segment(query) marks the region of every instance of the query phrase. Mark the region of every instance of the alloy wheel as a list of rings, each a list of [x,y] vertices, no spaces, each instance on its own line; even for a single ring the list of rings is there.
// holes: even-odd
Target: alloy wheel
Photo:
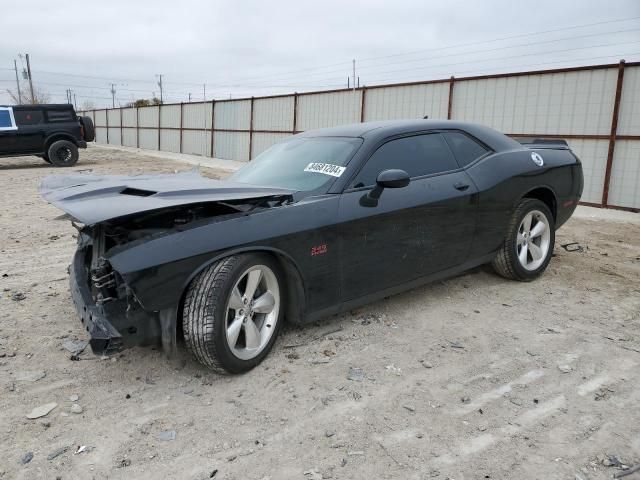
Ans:
[[[232,353],[238,358],[244,360],[249,360],[256,357],[266,346],[271,338],[277,324],[280,305],[280,294],[278,281],[274,272],[265,265],[254,265],[243,273],[232,289],[227,304],[227,314],[225,323],[227,343]]]
[[[544,262],[547,257],[549,251],[551,234],[549,222],[546,216],[540,210],[532,210],[526,214],[521,222],[517,232],[516,251],[520,264],[527,270],[532,271],[538,269]]]

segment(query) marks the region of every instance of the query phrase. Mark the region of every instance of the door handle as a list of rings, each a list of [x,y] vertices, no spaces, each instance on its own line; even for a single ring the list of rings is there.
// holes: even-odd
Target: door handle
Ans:
[[[470,185],[466,183],[462,182],[458,182],[453,185],[454,187],[455,188],[460,191],[464,191],[468,189]]]

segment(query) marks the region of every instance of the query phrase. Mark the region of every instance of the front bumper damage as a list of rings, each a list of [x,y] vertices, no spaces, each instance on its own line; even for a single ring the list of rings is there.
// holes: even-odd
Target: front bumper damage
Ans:
[[[83,325],[90,337],[90,345],[93,352],[99,355],[108,355],[136,345],[160,344],[161,336],[160,317],[158,313],[144,311],[133,295],[121,281],[116,281],[117,274],[112,269],[107,273],[99,272],[99,276],[87,264],[87,252],[91,247],[90,242],[84,242],[79,245],[69,269],[70,291],[76,310]],[[109,288],[114,295],[105,295],[95,291]]]

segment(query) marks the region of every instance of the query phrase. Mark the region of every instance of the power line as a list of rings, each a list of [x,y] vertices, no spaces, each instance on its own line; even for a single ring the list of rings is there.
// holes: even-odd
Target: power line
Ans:
[[[640,15],[639,17],[622,18],[586,24],[576,25],[542,31],[524,33],[481,41],[458,44],[429,49],[425,49],[382,56],[368,57],[359,60],[359,62],[366,62],[388,58],[411,55],[432,51],[433,52],[462,47],[490,43],[535,35],[540,35],[544,34],[608,24],[632,21],[640,19]],[[35,73],[102,80],[142,83],[151,83],[151,80],[97,76],[59,72],[46,71],[42,70]],[[273,74],[246,77],[242,77],[244,81],[254,79],[260,79],[262,80],[278,78],[288,74],[309,71],[320,70],[341,65],[350,65],[351,61],[345,61],[322,66],[311,67]],[[194,86],[201,86],[203,82],[185,82],[167,81],[162,83],[179,85]],[[219,84],[215,82],[205,82],[208,87],[234,87],[242,85],[238,83],[224,84]],[[603,32],[592,35],[603,35],[617,32]],[[322,73],[317,73],[321,75],[334,72],[339,70],[333,70]],[[547,42],[538,42],[541,43],[547,43],[560,40],[551,40]],[[563,40],[568,40],[572,37],[568,37]],[[363,69],[373,67],[361,67]],[[277,89],[280,86],[274,85]],[[247,86],[245,83],[241,86]],[[258,81],[259,84],[264,82]]]

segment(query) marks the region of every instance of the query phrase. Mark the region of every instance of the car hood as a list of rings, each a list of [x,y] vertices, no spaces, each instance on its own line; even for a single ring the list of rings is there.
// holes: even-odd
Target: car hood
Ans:
[[[41,184],[39,190],[42,197],[47,201],[65,212],[79,222],[88,225],[139,213],[177,206],[209,202],[252,199],[287,196],[292,196],[295,192],[291,190],[215,180],[202,177],[197,171],[169,174],[146,174],[134,176],[78,174],[72,175],[54,175],[46,177]]]

